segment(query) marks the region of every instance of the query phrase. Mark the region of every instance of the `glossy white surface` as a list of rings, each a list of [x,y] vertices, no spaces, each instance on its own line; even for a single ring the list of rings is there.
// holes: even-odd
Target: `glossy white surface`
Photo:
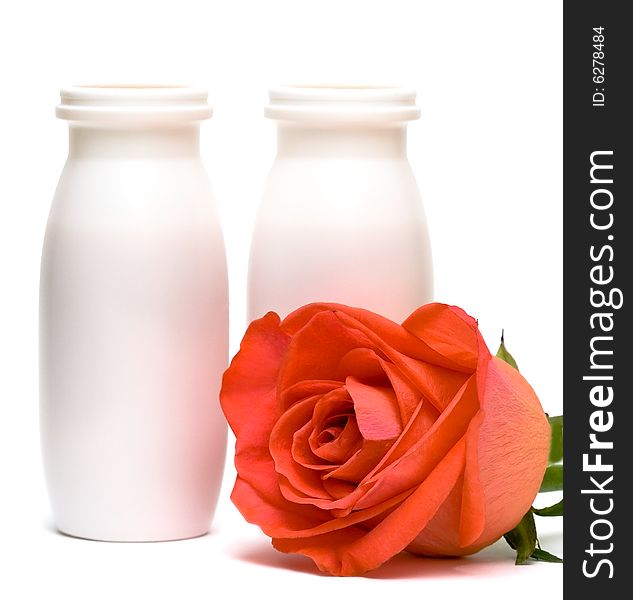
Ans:
[[[187,89],[182,92],[184,100],[170,91],[151,87],[137,104],[138,89],[94,89],[85,110],[67,109],[59,112],[71,120],[69,154],[51,207],[42,257],[40,312],[41,425],[44,466],[56,527],[71,535],[99,540],[140,541],[187,538],[207,532],[221,484],[227,428],[217,402],[220,379],[228,359],[228,306],[226,265],[223,241],[212,192],[199,155],[199,124],[181,120],[180,107],[188,117]],[[134,107],[141,118],[118,119],[120,110]],[[156,108],[170,109],[157,114],[150,128],[143,122]],[[99,107],[99,119],[95,121],[92,108]]]
[[[248,300],[250,321],[272,310],[283,316],[305,304],[317,301],[335,302],[367,308],[399,321],[433,297],[432,257],[422,200],[406,154],[406,129],[401,119],[418,117],[413,93],[395,88],[286,88],[271,90],[267,114],[278,121],[277,154],[267,181],[259,209],[250,252]]]

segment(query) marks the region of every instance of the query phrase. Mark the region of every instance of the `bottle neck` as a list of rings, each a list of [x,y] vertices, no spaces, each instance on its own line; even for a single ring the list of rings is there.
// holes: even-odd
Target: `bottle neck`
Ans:
[[[277,148],[278,156],[321,156],[345,158],[363,157],[368,158],[406,158],[406,126],[360,128],[362,127],[330,127],[324,128],[282,124],[278,126]]]
[[[199,157],[199,122],[189,122],[178,126],[152,128],[148,127],[132,127],[82,123],[69,125],[69,158],[186,158]]]

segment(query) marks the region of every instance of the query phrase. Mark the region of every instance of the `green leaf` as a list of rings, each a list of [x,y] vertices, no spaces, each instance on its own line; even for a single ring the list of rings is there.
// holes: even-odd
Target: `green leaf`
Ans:
[[[550,465],[546,470],[539,492],[561,491],[563,488],[563,465]]]
[[[564,506],[564,499],[553,505],[539,509],[532,506],[533,513],[539,516],[547,517],[552,516],[563,516]]]
[[[517,552],[515,564],[518,565],[525,563],[536,549],[537,539],[536,529],[533,515],[530,509],[524,516],[516,527],[512,530],[504,535],[506,541]]]
[[[548,417],[551,430],[551,440],[549,458],[549,463],[552,464],[557,463],[563,460],[563,417],[561,414],[560,416]]]
[[[505,345],[504,340],[504,330],[502,330],[501,341],[499,348],[497,352],[496,356],[509,364],[516,369],[519,370],[516,362],[514,358],[508,351]]]
[[[550,553],[539,548],[535,548],[531,555],[531,558],[542,561],[556,563],[563,563],[562,559]]]

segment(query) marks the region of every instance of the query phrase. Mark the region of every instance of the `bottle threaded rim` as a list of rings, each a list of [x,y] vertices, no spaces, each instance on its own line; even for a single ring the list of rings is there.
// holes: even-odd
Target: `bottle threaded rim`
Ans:
[[[203,120],[212,117],[212,108],[207,102],[207,89],[194,86],[162,84],[117,84],[81,85],[66,87],[60,91],[61,102],[56,109],[57,116],[62,119],[77,121],[124,121],[129,122],[151,120],[162,121]]]
[[[269,118],[281,121],[300,121],[345,124],[382,123],[405,122],[418,119],[421,111],[416,104],[416,93],[413,89],[395,86],[367,85],[285,85],[273,88],[269,92],[270,103],[265,107],[265,115]]]

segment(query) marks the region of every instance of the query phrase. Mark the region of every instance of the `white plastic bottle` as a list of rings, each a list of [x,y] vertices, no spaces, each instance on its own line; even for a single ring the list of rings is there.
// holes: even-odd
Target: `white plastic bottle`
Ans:
[[[217,400],[221,376],[228,360],[228,294],[224,244],[212,192],[199,155],[199,122],[212,116],[205,91],[196,88],[115,86],[109,87],[75,87],[62,90],[57,116],[70,122],[69,153],[51,209],[42,256],[40,311],[41,442],[46,478],[56,526],[64,533],[85,538],[116,541],[170,540],[201,535],[208,531],[217,500],[225,457],[226,427]]]
[[[278,123],[278,152],[266,185],[256,224],[251,248],[249,276],[249,319],[256,319],[272,309],[283,316],[302,305],[314,301],[337,302],[370,309],[399,322],[420,305],[432,300],[433,286],[431,253],[422,201],[406,153],[406,123],[419,117],[414,91],[389,87],[303,87],[287,86],[271,90],[266,115]]]

